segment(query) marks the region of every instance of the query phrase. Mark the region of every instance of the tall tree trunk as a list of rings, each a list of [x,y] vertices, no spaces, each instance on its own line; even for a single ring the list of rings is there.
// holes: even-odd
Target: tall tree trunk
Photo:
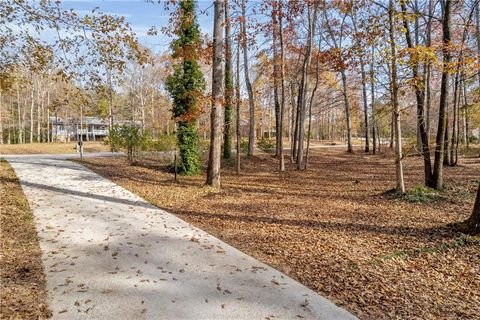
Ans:
[[[47,134],[47,140],[46,138],[47,143],[50,143],[51,141],[50,134],[51,136],[50,127],[50,110],[51,109],[47,108],[47,132],[46,130]]]
[[[37,131],[36,142],[41,142],[41,125],[42,121],[41,120],[43,105],[43,98],[41,97],[40,82],[39,80],[37,91]]]
[[[78,141],[84,141],[83,138],[83,108],[83,104],[80,104],[80,133]],[[80,151],[81,153],[83,152],[81,148],[83,147],[80,147]],[[82,157],[82,154],[81,155]]]
[[[393,0],[390,0],[388,13],[389,17],[389,29],[391,52],[391,86],[395,131],[395,153],[396,175],[396,189],[398,192],[405,193],[405,189],[403,173],[402,158],[402,142],[401,133],[400,110],[398,99],[398,85],[397,76],[396,51],[394,17],[394,7]]]
[[[142,130],[145,130],[146,120],[146,112],[145,114],[146,108],[146,104],[145,99],[143,96],[143,94],[142,93],[140,99],[141,111],[141,126]]]
[[[372,122],[371,120],[373,147],[373,152],[374,156],[376,154],[377,144],[376,118],[375,111],[375,84],[374,63],[375,63],[374,56],[374,45],[372,45],[371,52],[370,78],[371,104]]]
[[[240,58],[241,42],[239,37],[237,46],[236,73],[236,131],[236,153],[237,151],[236,158],[236,168],[237,174],[240,174],[241,166],[241,114],[240,110],[241,108],[240,85]]]
[[[468,27],[473,19],[473,15],[475,14],[477,8],[472,8],[468,16],[468,18],[463,30],[463,33],[461,41],[460,48],[458,55],[457,64],[455,75],[454,92],[452,132],[450,143],[450,155],[448,161],[449,165],[453,166],[457,165],[458,159],[459,128],[460,126],[460,106],[463,75],[463,71],[460,67],[464,65],[464,57],[463,53],[464,49],[464,46],[467,41],[468,35]]]
[[[478,188],[476,198],[473,209],[472,213],[466,223],[469,230],[468,231],[473,234],[480,234],[480,183]]]
[[[296,92],[298,93],[295,89],[295,84],[300,85],[297,80],[298,80],[298,75],[292,72],[293,74],[290,75],[290,79],[291,101],[291,120],[292,118],[291,127],[292,134],[291,155],[291,163],[295,163],[297,157],[297,153],[298,149],[297,148],[299,136],[298,135],[298,126],[299,112],[295,94]],[[301,61],[301,52],[299,51],[297,62],[297,66]]]
[[[279,142],[279,169],[281,172],[285,170],[284,153],[283,146],[283,126],[284,122],[285,102],[285,70],[284,66],[285,62],[284,53],[284,46],[283,23],[283,0],[279,0],[279,25],[280,47],[280,69],[281,91],[280,119],[279,126],[279,133],[280,137]]]
[[[431,93],[431,65],[429,62],[426,67],[426,79],[425,79],[426,97],[425,101],[426,107],[426,115],[425,113],[426,121],[426,129],[428,141],[430,141],[431,125],[431,106],[432,102]]]
[[[34,86],[32,81],[32,86],[30,98],[31,98],[30,111],[30,136],[29,143],[32,143],[33,141],[34,120],[34,108],[35,104],[34,95]]]
[[[362,77],[362,90],[364,109],[364,114],[365,136],[365,140],[366,142],[365,147],[365,151],[367,154],[370,150],[369,124],[368,107],[367,96],[366,81],[365,68],[363,60],[363,58],[360,58],[361,69]]]
[[[109,108],[108,112],[109,124],[109,128],[113,128],[113,123],[114,125],[113,119],[114,115],[113,114],[113,94],[112,73],[110,69],[108,69],[107,75],[108,79],[109,91]],[[113,148],[111,151],[113,152]]]
[[[214,7],[213,55],[212,70],[212,99],[211,122],[211,134],[209,159],[207,171],[207,185],[218,188],[220,187],[221,148],[222,144],[222,124],[223,120],[222,107],[223,96],[222,88],[224,76],[222,63],[223,53],[223,34],[224,12],[225,5],[224,0],[215,0]]]
[[[419,33],[420,29],[419,24],[419,18],[420,14],[419,9],[418,0],[414,0],[413,4],[414,22],[414,33],[415,47],[419,47]],[[422,129],[420,126],[421,122],[417,120],[416,134],[417,138],[417,148],[416,146],[417,151],[423,153]],[[425,84],[425,73],[424,75],[425,70],[423,70],[423,74],[415,81],[419,81],[419,83],[423,92],[423,112],[422,116],[424,119],[425,113],[424,107],[425,99],[425,92],[424,88]],[[417,63],[417,68],[419,67]],[[424,127],[425,130],[425,124]]]
[[[316,78],[314,87],[311,93],[310,99],[309,102],[309,116],[308,121],[307,140],[307,144],[305,158],[305,162],[304,166],[305,170],[308,168],[308,164],[310,147],[311,132],[312,120],[312,108],[315,95],[316,92],[318,88],[319,83],[320,69],[320,64],[319,57],[317,57],[316,66]],[[319,42],[318,47],[320,51],[321,45],[321,36]]]
[[[378,152],[381,152],[381,145],[382,141],[381,134],[379,127],[379,126],[378,122],[376,125],[376,129],[378,142]]]
[[[362,82],[362,91],[364,110],[364,114],[365,136],[365,151],[367,154],[370,150],[370,146],[369,127],[368,104],[367,99],[366,78],[364,62],[362,57],[360,57],[361,70]]]
[[[464,112],[463,110],[464,116],[464,137],[465,143],[467,150],[469,147],[469,107],[467,97],[467,92],[465,79],[462,80],[463,86],[464,106]]]
[[[442,41],[443,45],[443,66],[440,97],[438,125],[435,150],[435,158],[433,170],[433,178],[430,187],[437,189],[442,189],[443,185],[443,165],[445,145],[444,146],[445,139],[447,120],[446,112],[448,103],[448,77],[449,77],[447,69],[451,59],[451,55],[448,46],[450,42],[450,20],[451,0],[445,0],[444,5],[444,9],[442,23],[443,37]]]
[[[343,95],[345,107],[346,122],[347,136],[347,152],[352,153],[353,153],[352,133],[351,120],[350,109],[348,87],[346,72],[344,70],[341,72],[343,91]]]
[[[13,102],[14,101],[10,100],[10,112],[11,110],[10,117],[10,125],[8,129],[8,137],[7,144],[10,144],[15,143],[16,136],[15,133],[15,118],[14,111]]]
[[[298,124],[297,126],[298,111],[297,106],[295,102],[295,92],[293,80],[291,79],[290,83],[291,97],[291,130],[292,134],[291,149],[291,163],[294,163],[296,160],[297,145],[298,137]]]
[[[255,136],[255,106],[254,99],[253,90],[249,75],[248,56],[247,42],[246,21],[246,0],[242,0],[241,11],[242,9],[242,23],[241,21],[242,44],[244,64],[245,81],[247,89],[249,101],[249,129],[248,152],[248,156],[252,156],[254,152]]]
[[[426,100],[425,98],[426,110],[426,122],[427,140],[430,141],[431,125],[431,77],[432,69],[431,71],[432,63],[428,62],[425,66],[426,79],[425,80]],[[434,11],[434,0],[429,0],[429,4],[428,11],[429,16],[427,21],[426,32],[426,47],[431,47],[431,42],[432,22]]]
[[[432,172],[430,152],[427,129],[426,128],[424,104],[425,104],[425,92],[424,85],[425,83],[424,76],[420,74],[419,67],[420,67],[418,62],[413,62],[411,65],[412,73],[414,81],[414,85],[417,107],[417,128],[420,148],[419,151],[421,152],[424,164],[424,177],[425,185],[428,186],[431,182],[432,176]],[[413,50],[415,46],[411,37],[410,28],[407,16],[407,11],[405,2],[401,2],[402,16],[406,40],[408,48]],[[415,31],[415,43],[418,43],[418,35]]]
[[[361,71],[362,91],[363,105],[364,117],[365,151],[367,154],[370,150],[369,123],[367,93],[367,79],[365,69],[365,65],[363,57],[364,51],[363,53],[363,49],[359,54],[360,69]],[[351,16],[354,29],[354,31],[356,34],[358,33],[355,12],[352,12]]]
[[[276,145],[275,143],[275,155],[279,157],[280,151],[280,141],[282,137],[280,130],[280,112],[281,110],[279,94],[279,65],[277,40],[278,32],[278,18],[279,12],[276,0],[273,0],[272,5],[271,18],[272,16],[272,37],[273,59],[273,79],[275,119]]]
[[[446,125],[444,139],[444,157],[443,164],[445,165],[449,165],[450,163],[450,156],[449,131],[450,133],[449,125],[450,120],[449,118],[450,106],[447,101],[446,116]]]
[[[455,77],[453,109],[452,130],[450,144],[450,149],[449,166],[456,166],[458,162],[458,153],[457,149],[458,145],[458,136],[459,118],[459,114],[458,109],[459,111],[460,95],[460,74],[458,68]]]
[[[352,132],[351,121],[350,108],[348,86],[347,78],[345,68],[341,72],[343,94],[345,111],[346,120],[347,138],[347,152],[353,153]],[[329,20],[325,12],[325,20],[327,27],[327,29],[334,46],[337,50],[341,50],[340,46],[338,45],[334,34],[329,22]]]
[[[223,157],[226,159],[230,159],[232,150],[232,123],[233,101],[233,77],[232,54],[231,36],[230,9],[229,0],[225,0],[225,109],[224,126]]]
[[[306,108],[306,95],[308,80],[308,69],[310,65],[312,48],[316,22],[317,10],[317,4],[314,2],[313,9],[308,5],[308,33],[307,48],[306,53],[304,59],[302,70],[302,74],[297,103],[299,112],[298,123],[298,140],[297,163],[297,169],[302,170],[304,165],[303,161],[304,153],[304,133],[305,125],[304,127]]]
[[[475,31],[476,38],[477,50],[478,62],[480,65],[480,2],[477,1],[476,12],[476,33]],[[478,72],[478,77],[479,89],[480,87],[480,69]]]
[[[12,115],[12,132],[13,138],[11,143],[19,143],[21,142],[17,139],[19,138],[18,135],[19,130],[16,130],[15,126],[16,126],[15,112],[14,103],[15,102],[11,101],[11,106],[12,112],[11,117]]]

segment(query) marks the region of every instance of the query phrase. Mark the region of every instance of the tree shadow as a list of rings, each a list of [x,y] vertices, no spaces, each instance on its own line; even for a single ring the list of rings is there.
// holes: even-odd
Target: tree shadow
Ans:
[[[97,200],[123,204],[151,209],[156,209],[157,207],[149,203],[144,200],[132,200],[108,196],[92,193],[52,186],[20,180],[21,185],[24,186],[34,188],[36,189],[49,191],[61,194],[74,195],[72,196],[88,198]],[[0,178],[0,182],[15,182],[15,179],[5,178]],[[101,177],[97,180],[104,180]],[[85,178],[79,178],[79,180],[83,180]]]
[[[178,215],[191,218],[218,219],[251,224],[271,224],[284,226],[326,230],[333,232],[349,233],[356,236],[360,233],[367,233],[391,236],[412,237],[427,240],[437,240],[454,238],[455,228],[448,225],[444,225],[428,228],[420,228],[405,226],[394,226],[367,224],[354,222],[321,221],[308,219],[290,219],[264,216],[242,215],[235,215],[215,213],[201,212],[189,210],[173,209],[164,209],[171,210]],[[239,205],[235,205],[237,210]]]

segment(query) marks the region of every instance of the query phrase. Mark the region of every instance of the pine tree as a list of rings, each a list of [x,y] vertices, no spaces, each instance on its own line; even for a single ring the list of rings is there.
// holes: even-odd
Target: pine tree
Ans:
[[[181,162],[179,168],[182,173],[188,175],[198,174],[200,164],[198,146],[198,130],[196,122],[200,113],[200,99],[206,87],[204,76],[197,61],[200,44],[200,30],[196,19],[195,10],[195,0],[183,0],[179,2],[179,9],[175,34],[179,37],[173,41],[171,45],[173,52],[172,57],[181,61],[174,66],[174,73],[166,79],[166,87],[173,100],[173,106],[172,110],[173,116],[177,123],[177,138]]]

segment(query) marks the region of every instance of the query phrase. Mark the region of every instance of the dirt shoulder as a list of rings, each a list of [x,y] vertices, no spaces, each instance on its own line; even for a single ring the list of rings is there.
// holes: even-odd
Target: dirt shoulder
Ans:
[[[37,233],[35,229],[32,213],[14,172],[7,162],[0,161],[0,263],[0,319],[44,319],[50,316],[46,300],[45,278],[41,258],[41,253]]]
[[[413,203],[393,198],[383,193],[395,186],[395,170],[392,158],[384,155],[376,156],[360,154],[350,155],[340,150],[326,150],[313,152],[309,171],[297,172],[289,165],[285,173],[277,173],[277,160],[269,157],[245,159],[242,175],[237,176],[232,167],[222,170],[223,187],[220,192],[204,187],[204,177],[181,177],[179,183],[173,182],[173,174],[160,170],[155,161],[144,161],[142,166],[129,166],[124,158],[88,159],[83,162],[91,169],[200,228],[205,230],[258,259],[282,271],[364,319],[395,318],[452,318],[474,319],[480,314],[480,246],[477,238],[466,237],[447,225],[463,220],[470,214],[480,171],[480,158],[461,159],[461,166],[444,168],[448,190],[436,200],[426,203]],[[408,158],[405,162],[406,181],[408,189],[422,183],[421,158]]]

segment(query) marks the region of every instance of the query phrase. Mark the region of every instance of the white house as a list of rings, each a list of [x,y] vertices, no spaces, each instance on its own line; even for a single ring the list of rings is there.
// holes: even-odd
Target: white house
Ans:
[[[92,141],[101,140],[107,136],[109,132],[109,120],[96,117],[71,118],[67,119],[53,116],[49,119],[51,127],[51,132],[52,140],[62,141],[73,140],[80,140],[80,136],[83,141],[87,141],[92,140]],[[131,124],[133,121],[114,120],[114,124],[122,125],[125,124]]]

